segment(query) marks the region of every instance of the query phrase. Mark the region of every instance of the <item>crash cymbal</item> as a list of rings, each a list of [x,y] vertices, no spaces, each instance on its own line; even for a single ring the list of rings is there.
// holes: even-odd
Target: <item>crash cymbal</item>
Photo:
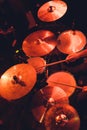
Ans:
[[[67,93],[68,97],[72,95],[74,93],[76,86],[76,81],[72,74],[71,74],[67,72],[60,71],[60,72],[53,73],[53,74],[49,76],[46,82],[47,82],[49,86],[59,85],[58,86],[60,87]]]
[[[48,108],[53,105],[59,103],[69,103],[69,101],[67,96],[68,95],[64,92],[65,91],[60,88],[55,86],[53,87],[51,87],[47,86],[43,88],[38,91],[34,96],[32,100],[32,112],[36,120],[41,123],[43,122],[45,114]]]
[[[24,96],[29,93],[34,86],[36,82],[36,78],[37,78],[35,69],[30,65],[28,64],[24,64],[24,63],[22,64],[18,64],[11,67],[5,72],[4,73],[1,77],[0,86],[0,95],[4,98],[10,101],[11,100],[19,99],[20,98]]]
[[[44,122],[45,124],[46,130],[79,130],[80,126],[80,118],[77,112],[74,107],[68,104],[57,104],[53,106],[47,111],[47,112],[45,116]]]
[[[74,52],[77,52],[83,49],[86,44],[86,38],[84,34],[80,31],[78,30],[68,30],[63,32],[58,36],[57,41],[58,42],[57,45],[58,50],[62,52],[63,53],[70,54]]]
[[[67,9],[67,5],[64,1],[60,0],[56,1],[50,1],[42,5],[39,9],[37,15],[40,20],[46,22],[51,22],[59,19],[60,18],[66,13]]]
[[[43,58],[39,57],[32,57],[34,58],[30,58],[27,60],[28,64],[32,65],[35,69],[37,73],[38,74],[42,74],[45,70],[46,62]]]
[[[22,46],[22,48],[24,52],[27,56],[43,56],[50,53],[55,47],[57,44],[56,38],[54,34],[55,33],[50,32],[52,31],[44,30],[41,30],[34,32],[27,36],[24,40]]]

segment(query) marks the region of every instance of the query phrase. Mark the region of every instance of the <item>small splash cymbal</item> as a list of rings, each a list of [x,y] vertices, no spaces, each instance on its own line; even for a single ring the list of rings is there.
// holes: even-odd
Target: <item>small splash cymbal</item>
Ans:
[[[53,32],[46,30],[39,30],[37,31],[32,33],[25,38],[22,45],[22,48],[24,52],[27,56],[43,56],[48,54],[56,47],[57,43],[56,38]]]
[[[37,76],[36,73],[35,69],[30,65],[28,64],[24,64],[24,63],[22,64],[18,64],[11,67],[5,72],[3,74],[1,77],[0,84],[1,84],[0,87],[0,95],[4,98],[10,101],[11,100],[15,100],[20,98],[24,96],[29,93],[34,86],[35,85]]]
[[[67,5],[64,1],[60,0],[56,1],[50,1],[42,5],[39,9],[37,15],[40,20],[46,22],[51,22],[59,19],[60,18],[66,13],[67,9]]]

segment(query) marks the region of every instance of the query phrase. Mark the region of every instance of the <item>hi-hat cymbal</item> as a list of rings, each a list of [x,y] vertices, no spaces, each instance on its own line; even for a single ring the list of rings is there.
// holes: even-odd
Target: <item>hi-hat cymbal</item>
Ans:
[[[24,96],[29,93],[35,84],[36,82],[36,78],[37,78],[35,69],[30,65],[28,64],[24,64],[24,63],[22,64],[18,64],[11,67],[5,72],[4,73],[1,77],[0,86],[0,95],[4,98],[10,101],[11,100],[15,100],[20,98]]]
[[[57,104],[53,106],[47,111],[44,121],[46,129],[47,130],[79,130],[80,126],[80,118],[77,111],[76,111],[74,107],[68,104]]]
[[[32,100],[32,112],[36,120],[41,123],[43,122],[45,114],[48,108],[53,105],[59,103],[69,103],[69,101],[67,95],[64,90],[60,88],[55,86],[53,87],[51,87],[47,86],[43,88],[38,91],[34,96]]]
[[[56,1],[50,1],[42,5],[39,9],[37,15],[40,20],[46,22],[51,22],[59,19],[60,18],[66,13],[67,9],[67,5],[64,1],[60,0]]]
[[[55,33],[50,32],[52,31],[44,30],[41,30],[34,32],[27,36],[24,40],[22,46],[22,48],[24,52],[27,56],[43,56],[49,53],[54,49],[57,44],[56,38],[54,34]]]
[[[86,37],[81,31],[77,30],[68,30],[63,32],[58,36],[57,43],[58,41],[57,46],[58,50],[60,50],[62,52],[66,54],[70,54],[76,52],[77,52],[83,49],[86,44]]]
[[[71,74],[67,72],[60,71],[60,72],[53,73],[53,74],[48,77],[47,82],[49,86],[52,86],[57,85],[63,89],[67,94],[69,96],[70,96],[74,93],[76,86],[76,81],[72,74]]]

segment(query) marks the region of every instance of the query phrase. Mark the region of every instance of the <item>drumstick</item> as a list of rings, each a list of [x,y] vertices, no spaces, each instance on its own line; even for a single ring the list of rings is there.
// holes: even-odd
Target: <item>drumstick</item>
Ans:
[[[62,63],[68,61],[66,60],[61,60],[59,61],[50,63],[39,67],[34,68],[37,70],[35,71],[39,71],[41,68],[45,67],[47,67],[57,64]]]
[[[75,86],[63,83],[52,81],[48,81],[56,84],[64,85],[75,88],[82,89],[83,89],[83,88],[79,86]],[[49,85],[49,84],[48,83],[48,85]]]
[[[37,69],[44,68],[42,67],[47,67],[57,64],[62,63],[68,61],[66,60],[59,60],[61,61],[54,62],[44,65],[40,67],[37,67]]]
[[[68,61],[66,60],[59,60],[61,61],[53,62],[45,65],[48,67],[52,65],[58,64],[61,63]]]

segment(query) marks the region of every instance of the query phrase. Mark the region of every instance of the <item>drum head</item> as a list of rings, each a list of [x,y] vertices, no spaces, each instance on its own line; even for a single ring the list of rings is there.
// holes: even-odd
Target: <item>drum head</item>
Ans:
[[[72,74],[69,74],[71,73],[60,71],[62,72],[58,72],[54,73],[48,77],[47,82],[49,86],[52,86],[57,85],[63,89],[67,94],[69,96],[71,96],[75,90],[76,82],[76,81]],[[72,87],[73,86],[75,87]]]
[[[39,57],[35,57],[28,59],[28,63],[34,67],[38,75],[39,74],[40,74],[44,72],[46,64],[46,62],[43,58]]]

